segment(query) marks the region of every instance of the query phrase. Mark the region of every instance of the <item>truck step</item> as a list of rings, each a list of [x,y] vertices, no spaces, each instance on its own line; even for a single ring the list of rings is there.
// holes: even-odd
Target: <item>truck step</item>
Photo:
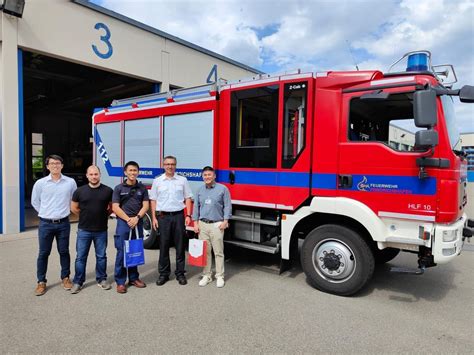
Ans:
[[[416,269],[412,268],[394,267],[393,266],[390,270],[390,272],[397,273],[415,275],[420,275],[424,274],[425,268],[420,268]]]
[[[224,240],[225,243],[233,245],[240,247],[258,251],[267,253],[272,254],[277,254],[279,251],[279,246],[272,246],[260,244],[253,243],[244,241],[228,240]]]

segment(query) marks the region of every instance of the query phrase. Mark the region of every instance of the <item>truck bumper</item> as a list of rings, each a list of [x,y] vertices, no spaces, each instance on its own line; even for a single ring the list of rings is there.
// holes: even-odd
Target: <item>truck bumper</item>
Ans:
[[[440,264],[444,264],[450,262],[455,257],[461,253],[463,242],[463,230],[467,220],[466,214],[463,214],[462,218],[452,224],[444,225],[439,224],[435,225],[435,231],[434,240],[432,248],[435,263]]]

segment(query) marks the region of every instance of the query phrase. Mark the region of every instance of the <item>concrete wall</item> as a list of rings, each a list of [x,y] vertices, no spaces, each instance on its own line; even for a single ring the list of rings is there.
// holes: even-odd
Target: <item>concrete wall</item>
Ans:
[[[0,12],[0,143],[1,150],[0,193],[0,233],[18,233],[22,227],[23,199],[23,122],[21,114],[22,102],[19,98],[19,71],[18,48],[97,68],[160,83],[162,91],[167,91],[170,84],[181,87],[189,87],[205,84],[211,70],[217,65],[218,76],[228,79],[235,79],[254,75],[256,71],[244,65],[154,29],[79,0],[27,0],[22,18],[16,18]]]

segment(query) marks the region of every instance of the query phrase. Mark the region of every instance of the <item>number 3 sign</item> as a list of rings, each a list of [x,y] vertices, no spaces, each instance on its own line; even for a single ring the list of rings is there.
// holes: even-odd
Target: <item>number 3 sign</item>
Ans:
[[[111,57],[113,53],[113,49],[112,45],[110,41],[111,35],[111,33],[108,27],[103,23],[96,23],[95,27],[93,27],[97,30],[104,30],[105,34],[100,36],[100,40],[105,43],[107,47],[107,51],[106,52],[102,52],[98,49],[96,45],[92,44],[92,48],[95,54],[99,57],[103,59],[107,59]]]

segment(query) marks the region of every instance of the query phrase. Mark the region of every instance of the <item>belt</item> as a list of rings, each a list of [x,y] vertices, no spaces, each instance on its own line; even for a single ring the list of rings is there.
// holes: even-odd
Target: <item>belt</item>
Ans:
[[[203,218],[201,219],[200,220],[200,221],[206,223],[206,224],[210,224],[218,222],[223,222],[221,221],[216,221]]]
[[[60,224],[64,222],[69,221],[69,219],[70,218],[66,217],[59,219],[51,219],[41,218],[40,216],[40,220],[44,222],[55,224]]]
[[[159,215],[177,215],[185,213],[182,211],[184,210],[180,210],[180,211],[169,212],[165,211],[156,211],[156,214]]]

